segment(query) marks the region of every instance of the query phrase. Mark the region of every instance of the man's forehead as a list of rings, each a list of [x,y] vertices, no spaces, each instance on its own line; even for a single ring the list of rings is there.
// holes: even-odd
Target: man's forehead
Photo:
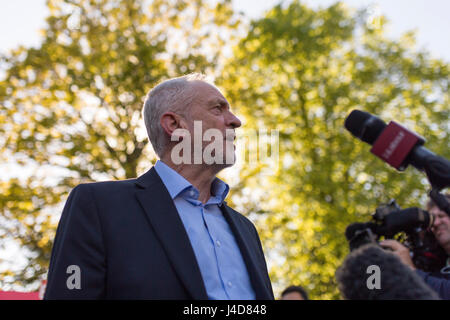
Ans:
[[[437,206],[433,206],[435,207],[431,208],[430,213],[431,213],[436,216],[447,216],[447,214],[438,207]]]
[[[191,85],[192,85],[192,89],[195,93],[197,97],[201,98],[206,100],[207,103],[215,103],[228,104],[227,100],[226,99],[218,89],[214,86],[206,82],[202,81],[193,81]]]
[[[228,101],[222,96],[221,97],[217,97],[213,98],[207,100],[207,103],[211,105],[216,104],[224,105],[228,105]]]

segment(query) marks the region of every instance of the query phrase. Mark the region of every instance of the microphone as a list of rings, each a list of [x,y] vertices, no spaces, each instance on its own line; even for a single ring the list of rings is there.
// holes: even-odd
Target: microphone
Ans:
[[[346,238],[348,241],[352,240],[357,233],[362,231],[368,228],[372,230],[373,231],[372,227],[373,223],[360,223],[356,222],[358,223],[353,223],[347,226],[345,233]]]
[[[425,139],[397,123],[392,120],[388,125],[383,121],[377,117],[363,111],[357,110],[353,110],[345,120],[345,127],[352,135],[369,144],[372,145],[371,152],[398,170],[403,171],[410,164],[419,170],[425,171],[432,185],[441,189],[450,186],[450,162],[428,150],[423,146]]]
[[[425,282],[411,269],[402,263],[398,257],[373,244],[368,244],[353,251],[346,257],[343,263],[336,272],[336,279],[338,283],[338,287],[343,297],[348,300],[440,300],[438,294],[425,284]],[[379,276],[378,286],[369,286],[371,278]]]
[[[378,227],[375,223],[370,222],[366,223],[353,223],[348,226],[345,231],[345,235],[347,240],[349,244],[350,252],[360,247],[369,243],[376,243],[378,238],[377,231]]]

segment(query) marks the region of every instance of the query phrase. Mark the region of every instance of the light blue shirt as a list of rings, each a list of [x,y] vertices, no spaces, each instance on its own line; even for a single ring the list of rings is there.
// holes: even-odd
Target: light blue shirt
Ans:
[[[213,181],[211,189],[212,195],[205,205],[198,199],[199,191],[181,175],[161,161],[157,161],[155,168],[173,200],[189,238],[195,254],[209,299],[220,300],[248,300],[255,299],[255,294],[251,284],[247,269],[239,248],[232,232],[219,207],[222,203],[229,191],[229,186],[218,178]]]

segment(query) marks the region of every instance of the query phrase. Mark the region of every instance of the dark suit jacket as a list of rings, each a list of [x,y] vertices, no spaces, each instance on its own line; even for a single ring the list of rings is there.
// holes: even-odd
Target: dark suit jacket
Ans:
[[[208,299],[202,276],[187,234],[172,199],[155,169],[151,168],[147,173],[136,179],[111,182],[103,182],[77,185],[70,194],[59,222],[51,257],[45,299]],[[274,299],[272,289],[262,248],[256,229],[249,220],[223,203],[221,209],[233,232],[243,256],[257,299]],[[80,289],[68,289],[67,282],[73,271],[67,272],[69,265],[79,266],[81,278]]]

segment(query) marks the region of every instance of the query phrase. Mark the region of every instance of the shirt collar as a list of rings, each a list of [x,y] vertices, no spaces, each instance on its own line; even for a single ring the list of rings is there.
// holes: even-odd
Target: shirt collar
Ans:
[[[222,203],[226,197],[229,191],[229,186],[225,182],[220,179],[216,177],[213,181],[212,183],[211,190],[212,197],[215,197],[219,203],[219,204],[223,204]]]
[[[177,172],[171,168],[162,161],[158,160],[155,165],[155,169],[166,187],[172,199],[176,197],[183,191],[193,185]]]
[[[198,192],[198,190],[188,181],[181,175],[163,162],[158,160],[154,166],[157,172],[167,189],[172,199],[175,199],[181,193],[187,189],[192,188]],[[216,198],[216,202],[220,204],[224,201],[229,191],[229,186],[225,182],[220,179],[216,177],[212,183],[211,189],[212,197]]]

